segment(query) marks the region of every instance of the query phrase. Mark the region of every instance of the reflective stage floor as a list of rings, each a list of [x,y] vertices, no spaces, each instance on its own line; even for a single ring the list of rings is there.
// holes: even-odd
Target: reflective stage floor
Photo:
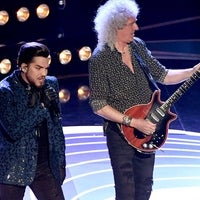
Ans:
[[[67,177],[63,184],[63,188],[66,200],[114,200],[114,189],[112,172],[108,155],[105,139],[103,135],[101,126],[70,126],[64,128],[67,149],[66,153],[67,163]],[[169,129],[169,134],[166,142],[161,149],[156,151],[156,161],[154,173],[154,185],[151,200],[189,200],[187,199],[195,200],[199,200],[200,198],[200,133],[171,129]],[[27,189],[24,200],[35,200],[34,195]]]

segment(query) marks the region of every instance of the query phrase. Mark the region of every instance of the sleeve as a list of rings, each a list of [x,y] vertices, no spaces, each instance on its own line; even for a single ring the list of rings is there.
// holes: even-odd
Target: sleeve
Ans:
[[[109,88],[108,88],[109,86],[106,73],[105,66],[106,68],[106,63],[98,57],[95,56],[91,58],[89,62],[89,81],[91,93],[90,98],[90,104],[94,112],[95,111],[96,111],[107,105],[107,100]]]
[[[60,175],[62,180],[62,182],[65,176],[65,169],[66,163],[65,150],[66,150],[64,133],[63,131],[62,124],[62,120],[58,116],[52,115],[54,116],[51,116],[52,121],[51,122],[49,125],[50,131],[52,131],[52,132],[51,136],[50,134],[51,142],[53,145],[54,150],[52,151],[56,152],[58,159],[58,164],[60,168]],[[51,77],[48,77],[47,82],[50,86],[54,88],[57,94],[57,98],[56,101],[57,105],[59,108],[61,107],[59,99],[59,84],[57,78],[53,76],[49,76]],[[58,167],[57,165],[56,167]]]
[[[142,59],[144,62],[144,63],[149,69],[152,75],[157,82],[163,83],[164,81],[164,79],[168,72],[168,69],[163,65],[153,56],[151,52],[146,46],[145,42],[142,40],[138,38],[135,38],[136,46],[136,50],[139,54],[139,55]]]

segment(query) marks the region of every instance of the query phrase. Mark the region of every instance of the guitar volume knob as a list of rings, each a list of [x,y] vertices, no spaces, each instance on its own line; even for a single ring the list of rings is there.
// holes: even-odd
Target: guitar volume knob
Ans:
[[[147,149],[148,146],[147,143],[145,143],[142,145],[144,149]]]

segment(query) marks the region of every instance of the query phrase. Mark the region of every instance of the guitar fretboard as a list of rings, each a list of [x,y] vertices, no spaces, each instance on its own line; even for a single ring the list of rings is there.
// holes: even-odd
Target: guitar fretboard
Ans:
[[[190,87],[200,78],[200,71],[196,71],[196,72],[192,74],[192,76],[185,81],[171,96],[172,97],[170,97],[164,102],[160,108],[161,109],[165,111],[169,109],[173,103],[174,104]]]

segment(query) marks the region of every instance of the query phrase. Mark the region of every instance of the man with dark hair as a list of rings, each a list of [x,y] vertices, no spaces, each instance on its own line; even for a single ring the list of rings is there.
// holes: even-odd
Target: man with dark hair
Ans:
[[[0,145],[0,200],[10,200],[14,198],[16,200],[22,200],[25,192],[26,186],[29,186],[38,200],[65,200],[61,186],[65,178],[65,143],[61,120],[60,107],[58,93],[59,88],[57,79],[53,76],[47,76],[50,60],[50,52],[46,45],[36,42],[30,42],[22,45],[19,51],[17,60],[19,69],[15,70],[12,74],[4,79],[0,83]]]

